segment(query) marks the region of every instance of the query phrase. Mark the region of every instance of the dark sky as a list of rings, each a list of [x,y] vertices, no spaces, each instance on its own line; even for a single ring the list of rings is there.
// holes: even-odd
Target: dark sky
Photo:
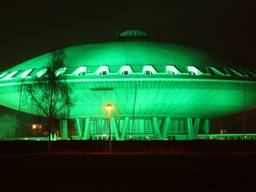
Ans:
[[[214,1],[210,0],[193,1],[169,0],[168,4],[157,1],[153,4],[146,2],[121,1],[114,3],[107,3],[97,2],[90,4],[87,0],[79,2],[75,1],[69,1],[37,0],[29,1],[23,0],[13,1],[9,0],[8,3],[1,3],[0,10],[0,65],[2,70],[30,58],[49,51],[50,50],[88,42],[103,41],[113,40],[117,29],[120,31],[131,28],[138,28],[143,29],[148,32],[154,31],[154,38],[157,40],[175,42],[201,49],[207,50],[216,54],[229,57],[236,62],[242,65],[255,65],[255,45],[253,42],[253,29],[255,22],[253,15],[255,10],[254,5],[244,0],[239,1],[231,0]]]
[[[248,0],[168,0],[168,4],[158,0],[153,5],[148,2],[134,1],[118,1],[114,2],[106,1],[96,2],[92,0],[77,1],[37,0],[30,1],[22,0],[8,0],[4,3],[0,2],[0,66],[1,71],[28,59],[50,51],[51,50],[89,42],[114,40],[117,28],[120,31],[132,28],[137,28],[142,29],[148,32],[154,31],[154,39],[162,41],[174,42],[209,51],[218,55],[228,57],[239,64],[245,66],[255,66],[256,49],[255,42],[255,4]],[[232,125],[241,123],[241,116],[238,116],[231,121],[227,121]],[[255,115],[255,111],[252,117],[250,122],[253,122]]]

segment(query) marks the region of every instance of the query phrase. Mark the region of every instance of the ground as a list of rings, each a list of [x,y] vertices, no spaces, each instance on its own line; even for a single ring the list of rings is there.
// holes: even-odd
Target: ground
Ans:
[[[1,191],[31,191],[35,192],[48,191],[186,191],[216,191],[245,190],[252,189],[255,182],[254,174],[256,173],[256,169],[255,165],[256,159],[256,154],[252,152],[248,153],[233,153],[225,152],[218,153],[191,151],[192,152],[172,153],[135,153],[131,154],[116,153],[112,154],[102,153],[95,154],[89,153],[86,154],[65,152],[65,153],[24,153],[3,153],[0,155],[1,171]]]

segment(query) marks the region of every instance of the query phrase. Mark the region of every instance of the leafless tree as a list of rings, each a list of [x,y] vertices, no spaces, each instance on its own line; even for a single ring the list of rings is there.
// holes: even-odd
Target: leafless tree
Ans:
[[[35,107],[39,114],[43,114],[48,120],[49,140],[50,142],[51,137],[54,132],[53,127],[55,123],[59,118],[68,117],[70,112],[70,108],[73,104],[70,96],[71,92],[71,89],[66,80],[64,75],[58,74],[58,70],[61,70],[65,65],[65,58],[66,56],[64,50],[59,50],[61,51],[56,51],[52,53],[52,58],[48,66],[46,74],[39,78],[34,78],[33,83],[27,84],[25,86],[27,97],[30,101],[31,105]]]

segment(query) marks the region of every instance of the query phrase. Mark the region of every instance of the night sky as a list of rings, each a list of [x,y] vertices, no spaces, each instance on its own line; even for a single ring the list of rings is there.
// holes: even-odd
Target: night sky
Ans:
[[[155,40],[174,42],[209,51],[218,55],[227,57],[239,64],[247,66],[255,64],[255,44],[252,43],[252,30],[255,24],[253,17],[254,10],[254,6],[245,0],[237,1],[232,0],[212,1],[188,1],[175,0],[164,4],[158,1],[153,4],[146,2],[121,1],[117,2],[96,2],[93,4],[88,1],[74,1],[68,2],[64,1],[42,0],[33,1],[19,0],[15,1],[9,0],[8,3],[1,3],[0,8],[0,64],[2,70],[33,57],[52,50],[69,46],[91,42],[100,41],[107,41],[114,40],[116,31],[120,32],[127,29],[134,28],[142,29],[153,35]]]
[[[153,35],[154,40],[173,42],[208,51],[221,56],[228,57],[236,63],[243,66],[255,67],[255,55],[256,47],[254,42],[255,34],[255,5],[245,0],[238,1],[232,0],[224,0],[220,1],[204,0],[197,1],[187,0],[169,0],[168,4],[157,1],[153,4],[147,2],[119,1],[114,3],[109,1],[105,2],[95,2],[92,5],[90,1],[71,1],[35,0],[31,1],[21,0],[13,1],[9,0],[8,3],[1,3],[0,8],[0,61],[1,71],[28,59],[53,50],[79,44],[104,41],[110,41],[115,39],[116,31],[121,32],[128,29],[141,29]],[[241,116],[237,116],[234,120],[229,120],[230,124],[237,125],[237,121],[241,122]],[[255,112],[250,114],[254,120]]]

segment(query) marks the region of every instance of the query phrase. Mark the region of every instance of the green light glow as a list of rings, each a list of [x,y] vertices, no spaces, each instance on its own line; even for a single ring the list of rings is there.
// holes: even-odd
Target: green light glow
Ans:
[[[228,65],[222,66],[224,60],[210,55],[205,52],[173,44],[160,43],[143,41],[120,41],[76,46],[64,49],[65,53],[65,60],[62,67],[52,70],[57,78],[58,85],[66,83],[71,89],[70,99],[76,103],[69,108],[70,112],[68,116],[62,115],[60,132],[62,139],[68,139],[68,126],[67,119],[75,119],[76,131],[75,139],[108,139],[107,115],[104,106],[111,103],[115,108],[111,112],[111,138],[118,140],[136,139],[143,140],[196,139],[201,132],[209,133],[209,118],[226,115],[250,109],[256,106],[256,82],[254,78],[247,75],[255,76],[253,72],[248,72],[244,75],[237,69]],[[1,74],[0,81],[0,104],[13,109],[29,113],[44,116],[38,110],[30,106],[26,99],[29,94],[22,86],[35,83],[37,78],[47,81],[47,70],[51,69],[49,65],[53,55],[49,53],[20,64]],[[53,134],[51,139],[56,140],[58,136]],[[19,78],[12,78],[20,74]]]

